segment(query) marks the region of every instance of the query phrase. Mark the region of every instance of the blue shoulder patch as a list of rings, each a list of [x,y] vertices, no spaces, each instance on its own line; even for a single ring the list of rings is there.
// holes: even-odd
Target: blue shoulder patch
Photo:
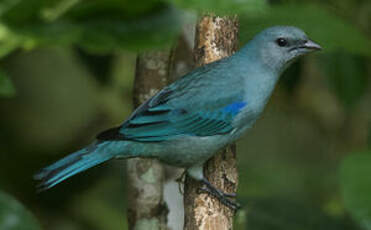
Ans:
[[[223,108],[223,112],[230,113],[228,114],[234,115],[238,114],[243,107],[245,107],[247,103],[245,102],[237,102],[233,103]]]

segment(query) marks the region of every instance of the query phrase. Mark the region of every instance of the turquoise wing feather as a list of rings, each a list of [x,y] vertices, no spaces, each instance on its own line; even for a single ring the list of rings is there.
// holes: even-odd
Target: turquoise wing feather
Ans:
[[[227,133],[233,130],[232,122],[235,117],[246,105],[242,98],[243,92],[236,89],[241,88],[236,86],[234,91],[224,89],[226,85],[216,79],[217,74],[213,73],[214,69],[207,67],[190,74],[173,84],[165,88],[145,103],[140,106],[121,126],[102,133],[97,138],[102,140],[115,139],[134,140],[132,141],[152,142],[168,140],[179,135],[208,136],[223,134]],[[206,86],[209,90],[204,90]]]

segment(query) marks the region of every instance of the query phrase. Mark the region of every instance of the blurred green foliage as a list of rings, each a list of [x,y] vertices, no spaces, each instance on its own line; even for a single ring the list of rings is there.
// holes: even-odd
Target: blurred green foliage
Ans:
[[[5,230],[41,230],[37,220],[33,216],[22,204],[9,195],[1,191],[0,192],[0,229]]]
[[[353,217],[366,229],[371,229],[371,181],[370,177],[371,173],[371,152],[354,154],[353,154],[345,158],[342,163],[340,173],[340,179],[343,197],[345,206],[350,212]]]
[[[0,70],[0,96],[7,97],[14,96],[15,94],[15,89],[10,79],[6,74],[6,73]]]
[[[296,202],[289,199],[283,199],[279,197],[273,197],[269,199],[254,199],[249,202],[249,211],[247,217],[247,221],[246,230],[291,230],[351,230],[349,229],[355,230],[360,229],[348,218],[335,218],[318,209],[310,204]]]
[[[127,14],[127,8],[119,7],[118,1],[91,1],[87,4],[84,2],[76,1],[69,9],[59,10],[63,1],[42,1],[32,0],[30,1],[21,1],[7,11],[3,13],[1,17],[5,27],[3,33],[9,33],[13,36],[3,36],[3,40],[4,44],[12,42],[6,39],[16,40],[18,47],[32,48],[42,45],[78,45],[92,52],[112,52],[115,50],[124,48],[134,50],[147,48],[166,44],[178,34],[181,24],[182,16],[180,11],[175,8],[165,4],[158,4],[153,7],[149,8],[145,14],[141,12]],[[0,50],[8,50],[7,47],[0,47]]]
[[[261,13],[267,9],[268,5],[266,0],[248,0],[250,1],[232,0],[227,1],[225,0],[200,0],[202,1],[196,0],[167,0],[168,2],[173,3],[178,6],[182,8],[194,10],[200,12],[210,12],[218,14],[233,14],[237,13],[238,14],[257,14]]]
[[[367,63],[363,59],[358,56],[352,55],[342,52],[335,52],[331,54],[324,55],[318,60],[319,64],[324,70],[329,80],[333,90],[341,102],[349,109],[359,101],[362,96],[366,93],[367,89],[367,83],[368,79],[367,74]]]
[[[341,18],[322,5],[316,4],[299,4],[295,4],[279,5],[273,6],[260,14],[243,14],[241,17],[241,38],[243,42],[247,42],[247,39],[258,32],[267,27],[277,25],[295,25],[302,29],[314,40],[319,42],[324,48],[325,52],[335,51],[337,50],[351,52],[351,53],[371,56],[371,42],[365,34],[355,27],[352,23]],[[247,36],[244,34],[250,34]]]
[[[129,0],[1,0],[0,5],[0,108],[2,112],[0,123],[0,186],[33,209],[46,230],[68,229],[77,230],[90,229],[126,229],[125,210],[125,183],[119,175],[124,174],[121,161],[110,163],[110,167],[98,167],[76,176],[52,190],[36,195],[31,176],[39,169],[91,141],[96,133],[123,121],[131,111],[131,93],[137,52],[171,46],[181,33],[183,25],[188,23],[197,13],[239,14],[241,46],[255,34],[270,25],[288,24],[300,27],[325,48],[322,53],[299,61],[286,72],[263,117],[244,139],[238,142],[240,180],[239,197],[247,207],[247,219],[239,217],[237,229],[370,229],[370,200],[371,184],[368,178],[371,163],[368,154],[359,155],[352,152],[370,148],[371,132],[371,4],[369,0],[156,0]],[[0,216],[14,213],[12,209],[2,210],[4,193],[0,193]],[[15,200],[5,195],[11,203]]]

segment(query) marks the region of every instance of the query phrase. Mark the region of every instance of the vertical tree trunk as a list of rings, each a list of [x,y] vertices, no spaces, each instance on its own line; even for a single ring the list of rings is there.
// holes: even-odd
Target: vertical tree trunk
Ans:
[[[128,215],[129,229],[142,230],[159,230],[166,229],[166,224],[167,208],[163,201],[163,189],[164,171],[162,166],[157,160],[149,159],[129,159],[127,164],[129,183],[129,204]],[[136,70],[134,86],[134,105],[136,107],[151,97],[168,84],[168,69],[170,54],[170,50],[163,51],[153,51],[144,53],[138,56],[136,66]]]
[[[238,21],[236,16],[232,17],[221,17],[209,15],[202,17],[198,23],[196,29],[196,38],[194,55],[197,67],[209,63],[230,55],[236,51],[238,44]],[[185,211],[185,230],[228,230],[232,229],[234,212],[214,198],[206,194],[198,194],[197,189],[202,185],[188,177],[186,177],[184,197]],[[236,162],[235,145],[233,144],[220,152],[213,158],[208,161],[204,168],[205,175],[213,185],[224,191],[229,193],[236,192],[238,181],[238,173],[236,167]]]
[[[169,71],[169,80],[172,82],[183,76],[192,70],[194,67],[193,50],[195,37],[195,33],[196,17],[195,20],[189,22],[183,26],[183,31],[177,42],[173,47],[171,54],[171,61]],[[169,210],[168,216],[167,223],[169,230],[178,230],[183,229],[184,223],[184,215],[183,194],[179,188],[179,183],[176,179],[180,178],[183,173],[184,169],[172,167],[165,166],[166,181],[164,185],[164,200],[165,200]]]

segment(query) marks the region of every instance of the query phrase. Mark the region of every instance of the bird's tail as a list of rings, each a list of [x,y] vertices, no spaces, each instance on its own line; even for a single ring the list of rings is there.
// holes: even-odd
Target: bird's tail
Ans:
[[[35,180],[40,180],[41,182],[38,187],[40,191],[48,189],[54,186],[72,176],[83,171],[102,163],[111,159],[120,153],[120,146],[116,146],[118,142],[110,142],[106,141],[108,142],[94,143],[85,148],[73,153],[49,166],[43,169],[34,176]]]

